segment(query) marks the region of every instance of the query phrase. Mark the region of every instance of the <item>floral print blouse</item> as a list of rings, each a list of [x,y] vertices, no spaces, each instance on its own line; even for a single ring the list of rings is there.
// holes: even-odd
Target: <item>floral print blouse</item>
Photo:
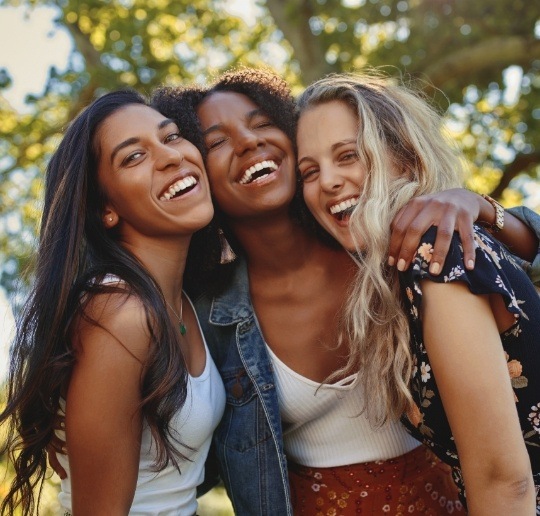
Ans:
[[[408,316],[411,334],[411,347],[414,363],[410,386],[415,406],[402,420],[412,435],[429,447],[445,462],[452,467],[454,479],[461,492],[462,500],[465,504],[465,491],[457,451],[424,344],[420,310],[422,295],[420,280],[429,280],[441,283],[458,281],[465,282],[473,294],[500,293],[504,299],[508,310],[515,316],[515,323],[500,336],[505,353],[524,439],[531,461],[537,495],[537,514],[540,514],[540,499],[538,490],[540,486],[540,297],[527,275],[504,248],[481,228],[475,228],[476,262],[474,270],[470,271],[465,268],[463,260],[463,250],[458,236],[454,235],[446,262],[439,276],[432,276],[428,270],[436,232],[432,227],[423,237],[414,260],[409,270],[400,274],[400,284],[404,308]],[[486,427],[486,432],[494,431]]]

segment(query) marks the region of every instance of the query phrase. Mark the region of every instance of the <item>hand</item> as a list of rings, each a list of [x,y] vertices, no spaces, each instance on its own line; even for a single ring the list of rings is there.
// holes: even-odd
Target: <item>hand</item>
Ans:
[[[432,226],[437,226],[437,234],[430,265],[430,273],[437,274],[442,270],[454,231],[458,230],[463,247],[465,264],[468,269],[473,269],[475,262],[475,250],[473,236],[473,223],[478,219],[483,201],[482,197],[465,189],[456,188],[436,193],[415,197],[397,213],[392,223],[388,262],[390,266],[397,264],[398,270],[403,271],[408,268],[416,252],[423,234]]]

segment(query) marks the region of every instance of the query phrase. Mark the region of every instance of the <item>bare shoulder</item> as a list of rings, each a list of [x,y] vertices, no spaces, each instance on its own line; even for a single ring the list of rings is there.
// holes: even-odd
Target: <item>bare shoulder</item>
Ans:
[[[80,352],[86,353],[92,350],[108,354],[125,354],[126,352],[139,362],[144,363],[148,352],[150,341],[150,334],[145,307],[140,298],[126,291],[124,292],[102,293],[93,295],[86,305],[83,313],[75,323],[73,332],[75,348]]]

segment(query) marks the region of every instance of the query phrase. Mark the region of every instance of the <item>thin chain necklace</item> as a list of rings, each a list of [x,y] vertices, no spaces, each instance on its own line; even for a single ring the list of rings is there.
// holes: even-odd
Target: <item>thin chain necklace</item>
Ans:
[[[184,313],[182,312],[183,306],[183,301],[181,297],[180,308],[180,315],[177,314],[177,313],[167,300],[165,300],[167,305],[168,305],[171,310],[178,320],[179,324],[179,330],[182,336],[186,335],[187,331],[187,329],[184,323],[182,315]]]

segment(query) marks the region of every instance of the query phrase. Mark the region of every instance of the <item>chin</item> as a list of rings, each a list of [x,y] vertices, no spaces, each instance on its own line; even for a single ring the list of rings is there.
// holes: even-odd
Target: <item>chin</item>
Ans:
[[[352,239],[349,234],[345,235],[340,232],[335,232],[330,234],[332,234],[332,235],[337,241],[345,250],[349,252],[353,252],[357,251],[357,250]]]
[[[210,223],[212,219],[214,214],[214,210],[212,204],[207,208],[200,208],[193,216],[192,221],[192,225],[193,231],[197,231],[205,227]]]

